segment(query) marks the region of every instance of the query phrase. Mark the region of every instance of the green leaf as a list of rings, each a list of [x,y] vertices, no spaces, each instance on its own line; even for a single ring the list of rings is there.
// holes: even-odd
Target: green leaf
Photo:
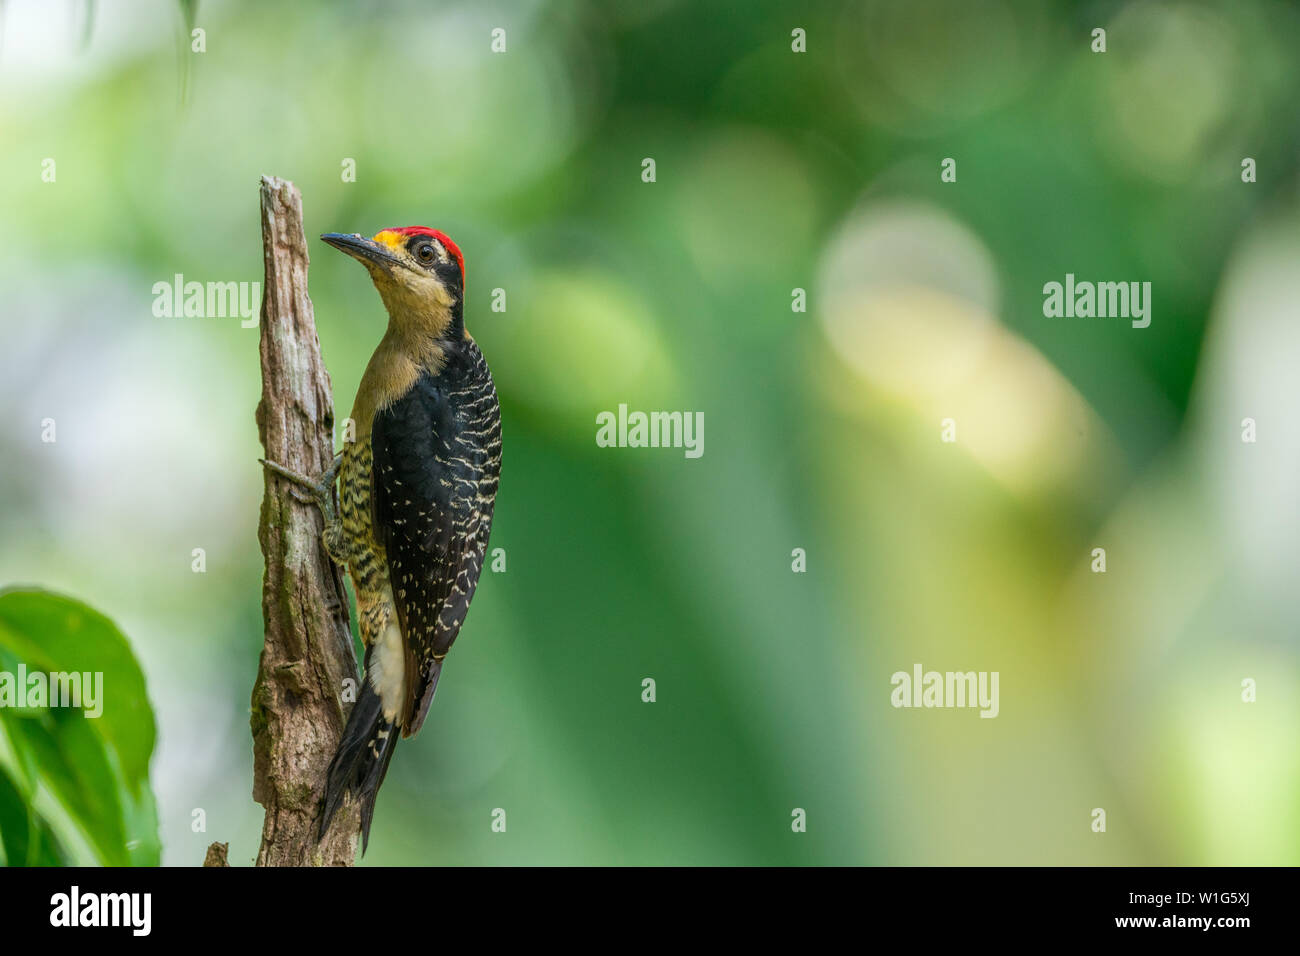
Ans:
[[[129,861],[123,809],[119,796],[119,786],[102,742],[88,726],[89,722],[79,714],[52,710],[42,717],[14,720],[11,725],[17,746],[32,755],[39,770],[40,782],[79,825],[86,840],[92,844],[100,861],[106,865],[127,865]]]
[[[24,795],[4,771],[0,769],[0,850],[7,865],[30,865],[29,849],[35,834],[35,822],[28,808]]]
[[[51,828],[29,807],[26,792],[4,772],[0,769],[0,865],[15,866],[54,866],[63,864],[67,858]]]
[[[108,618],[73,599],[38,590],[11,590],[0,592],[0,643],[28,665],[49,672],[103,673],[103,713],[90,721],[116,754],[131,787],[147,786],[149,761],[155,744],[156,731],[152,710],[148,701],[144,677],[125,637]]]
[[[197,20],[198,0],[178,0],[183,22],[183,31],[179,39],[178,49],[180,73],[179,102],[184,106],[188,101],[188,93],[191,70],[190,44]]]
[[[197,14],[198,0],[179,0],[180,5],[187,33],[194,28],[197,18]]]
[[[26,708],[0,707],[0,767],[12,794],[18,793],[28,818],[26,836],[12,832],[22,824],[17,814],[2,805],[7,794],[0,792],[0,823],[5,823],[4,851],[11,864],[20,851],[27,860],[69,862],[82,857],[106,865],[157,865],[160,856],[156,812],[147,774],[157,732],[143,676],[126,639],[109,619],[73,599],[37,590],[12,590],[0,593],[0,668],[13,683],[21,672],[77,673],[88,690],[81,707],[53,706],[54,700],[27,700]]]

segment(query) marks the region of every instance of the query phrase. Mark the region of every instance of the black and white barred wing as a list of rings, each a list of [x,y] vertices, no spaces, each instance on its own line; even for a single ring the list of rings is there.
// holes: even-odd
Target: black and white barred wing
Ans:
[[[480,575],[491,517],[491,502],[485,510],[480,492],[489,453],[462,440],[465,422],[442,385],[427,374],[401,399],[376,415],[372,428],[373,477],[372,506],[375,531],[386,552],[390,583],[406,648],[406,736],[420,728],[436,687],[442,659],[459,633]]]

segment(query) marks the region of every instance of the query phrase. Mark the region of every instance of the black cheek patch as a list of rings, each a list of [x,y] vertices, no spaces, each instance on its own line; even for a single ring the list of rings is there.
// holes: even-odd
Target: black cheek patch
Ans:
[[[440,261],[434,264],[433,270],[447,287],[456,291],[461,292],[462,278],[459,267],[453,258],[447,261]]]

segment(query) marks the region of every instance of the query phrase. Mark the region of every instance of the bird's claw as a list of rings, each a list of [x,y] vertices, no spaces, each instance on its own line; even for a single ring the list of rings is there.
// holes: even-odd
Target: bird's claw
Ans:
[[[334,510],[334,484],[342,458],[339,454],[318,481],[270,460],[259,459],[260,463],[268,470],[306,491],[311,501],[318,505],[327,517],[332,517]]]

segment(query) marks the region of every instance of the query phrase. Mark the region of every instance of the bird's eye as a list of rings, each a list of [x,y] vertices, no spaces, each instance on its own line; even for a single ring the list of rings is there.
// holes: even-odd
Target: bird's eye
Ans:
[[[417,258],[422,262],[427,263],[434,261],[435,257],[435,252],[431,243],[421,243],[415,250]]]

